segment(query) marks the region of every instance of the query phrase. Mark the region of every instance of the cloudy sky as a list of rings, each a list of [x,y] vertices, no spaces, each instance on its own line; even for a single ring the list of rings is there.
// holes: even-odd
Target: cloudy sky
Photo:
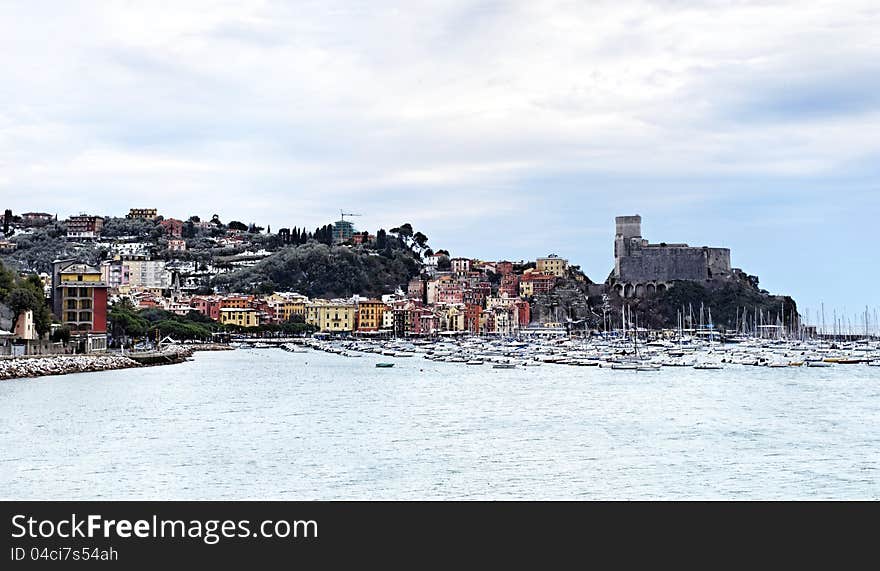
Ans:
[[[488,258],[528,258],[552,252],[571,258],[598,282],[612,270],[613,216],[640,213],[648,239],[731,247],[734,265],[761,276],[763,287],[795,296],[802,308],[835,307],[852,313],[880,305],[880,272],[875,242],[880,208],[880,9],[878,1],[497,1],[73,2],[0,0],[0,206],[20,211],[119,214],[131,207],[156,207],[167,216],[212,215],[273,226],[315,226],[337,219],[340,208],[362,214],[357,224],[372,230],[408,221],[455,254]]]

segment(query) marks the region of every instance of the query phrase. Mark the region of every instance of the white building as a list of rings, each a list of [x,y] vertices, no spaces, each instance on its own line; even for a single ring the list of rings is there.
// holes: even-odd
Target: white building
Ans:
[[[124,260],[124,265],[128,266],[129,272],[129,285],[133,287],[166,289],[170,287],[170,273],[166,269],[164,260]]]

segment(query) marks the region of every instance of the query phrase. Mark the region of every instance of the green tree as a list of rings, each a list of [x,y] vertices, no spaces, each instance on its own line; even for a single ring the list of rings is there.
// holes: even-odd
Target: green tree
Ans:
[[[60,342],[66,345],[69,343],[71,336],[71,330],[69,326],[65,325],[58,327],[52,332],[51,337],[51,341],[56,343]]]

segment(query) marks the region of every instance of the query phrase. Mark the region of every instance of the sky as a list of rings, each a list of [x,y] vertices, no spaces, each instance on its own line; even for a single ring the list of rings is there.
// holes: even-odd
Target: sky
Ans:
[[[520,260],[555,253],[581,266],[594,281],[604,281],[613,267],[614,216],[640,214],[647,239],[731,248],[733,265],[760,277],[762,288],[795,297],[801,309],[836,308],[851,315],[880,305],[880,269],[875,230],[880,212],[880,9],[876,0],[790,1],[449,1],[165,2],[0,0],[0,207],[14,210],[121,215],[133,207],[156,207],[165,217],[219,216],[263,225],[312,228],[338,219],[340,210],[363,214],[354,220],[360,229],[388,228],[407,222],[428,235],[431,245],[462,256]]]

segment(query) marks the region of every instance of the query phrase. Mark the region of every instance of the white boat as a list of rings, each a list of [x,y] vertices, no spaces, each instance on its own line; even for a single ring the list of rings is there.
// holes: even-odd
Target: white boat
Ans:
[[[639,370],[639,365],[632,363],[615,363],[610,367],[614,370]]]
[[[704,370],[720,370],[724,368],[721,364],[707,363],[701,363],[694,365],[693,369]]]

